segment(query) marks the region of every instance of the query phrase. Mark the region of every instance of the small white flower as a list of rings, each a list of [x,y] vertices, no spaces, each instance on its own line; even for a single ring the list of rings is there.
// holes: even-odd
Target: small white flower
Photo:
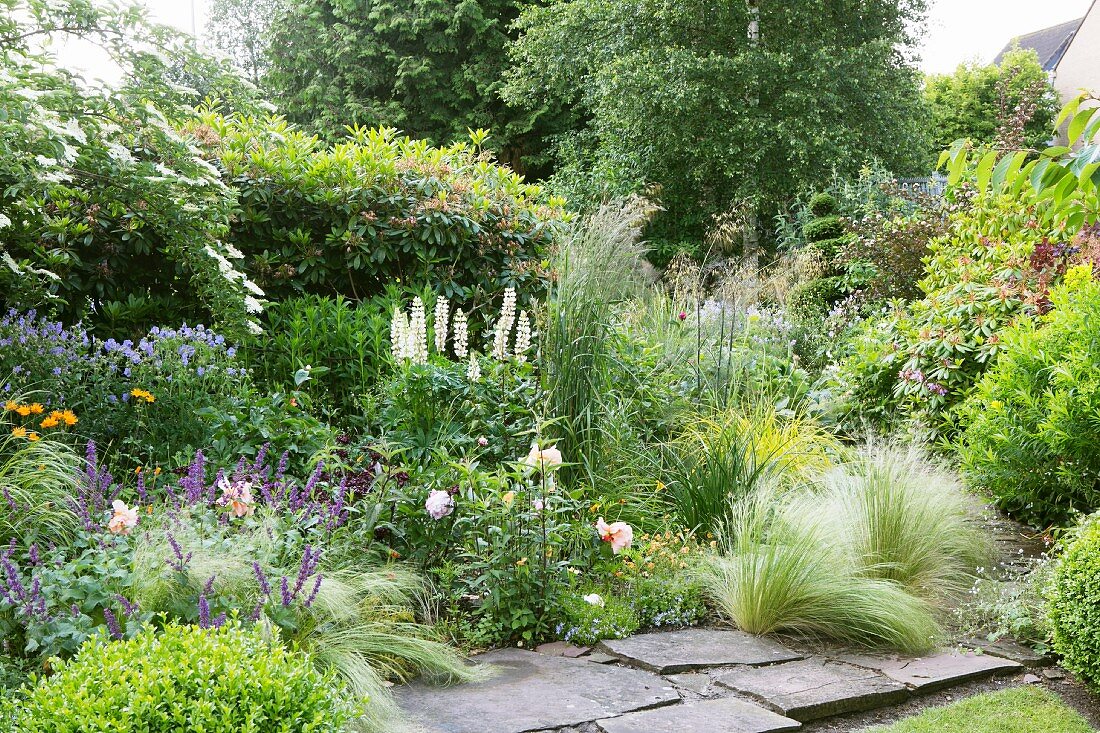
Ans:
[[[0,229],[1,229],[11,226],[11,220],[4,214],[0,213]]]
[[[250,332],[255,335],[262,335],[263,331],[262,327],[254,321],[248,321],[247,327]]]
[[[593,593],[583,596],[583,600],[591,605],[599,607],[605,607],[605,602],[599,594]]]
[[[467,370],[467,378],[469,382],[474,383],[480,380],[481,374],[480,365],[476,357],[476,354],[471,353]]]
[[[244,303],[246,311],[251,314],[257,314],[263,312],[263,306],[257,299],[251,296],[245,296]]]
[[[125,147],[117,143],[111,142],[107,144],[107,156],[119,163],[128,164],[132,164],[134,159],[130,151]]]

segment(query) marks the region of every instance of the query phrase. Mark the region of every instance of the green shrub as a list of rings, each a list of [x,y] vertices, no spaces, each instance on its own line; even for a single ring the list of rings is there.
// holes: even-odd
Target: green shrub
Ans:
[[[1053,644],[1055,651],[1063,657],[1063,665],[1078,676],[1095,691],[1100,691],[1100,609],[1097,605],[1097,599],[1100,595],[1100,519],[1094,515],[1081,527],[1078,535],[1071,542],[1057,566],[1050,601],[1050,619],[1053,630]]]
[[[171,123],[192,120],[197,116],[177,87],[166,82],[171,67],[210,70],[214,65],[194,52],[193,40],[179,32],[149,23],[144,12],[80,2],[7,2],[0,25],[5,40],[0,65],[5,81],[0,94],[0,216],[0,234],[5,262],[0,271],[0,305],[27,308],[47,306],[68,325],[80,321],[103,337],[136,338],[155,323],[205,322],[237,338],[254,326],[255,291],[235,262],[239,255],[225,241],[234,207],[234,194],[197,150],[193,137],[178,134]],[[34,43],[49,28],[61,28],[100,47],[120,68],[120,84],[94,90],[60,64],[50,47]],[[205,82],[230,75],[218,68]]]
[[[836,213],[838,208],[837,200],[832,194],[825,192],[820,192],[813,195],[806,206],[810,214],[815,218],[827,217]]]
[[[556,627],[557,635],[563,640],[579,646],[591,646],[603,639],[619,639],[627,637],[636,632],[641,625],[638,616],[629,600],[609,594],[599,594],[577,593],[566,596],[562,604],[562,620]]]
[[[803,234],[809,243],[819,243],[829,240],[833,240],[843,237],[846,232],[845,224],[839,216],[833,215],[827,215],[810,220],[803,228]]]
[[[1100,421],[1096,420],[1100,410],[1100,283],[1091,281],[1087,267],[1074,271],[1087,280],[1076,287],[1057,288],[1052,295],[1054,310],[1041,319],[1025,319],[1003,332],[1000,358],[960,410],[960,423],[965,429],[957,443],[967,481],[993,495],[1002,509],[1037,526],[1068,523],[1076,512],[1100,509]]]
[[[361,397],[375,387],[389,365],[390,353],[389,329],[393,312],[393,298],[388,294],[357,304],[343,297],[307,295],[269,304],[265,310],[267,334],[247,344],[243,354],[250,361],[255,379],[269,389],[279,391],[298,388],[310,394],[315,407],[341,424],[346,424],[361,411]],[[308,382],[297,386],[293,378],[306,365],[314,367]]]
[[[844,278],[840,275],[812,280],[795,287],[788,296],[787,307],[789,316],[797,322],[817,323],[822,320],[832,306],[844,297]]]
[[[918,285],[923,297],[893,311],[864,331],[853,358],[841,362],[835,376],[841,393],[852,392],[861,403],[869,402],[861,393],[861,383],[874,383],[877,402],[869,404],[873,412],[890,414],[896,412],[925,422],[932,430],[952,430],[949,411],[965,397],[1002,349],[1002,334],[1019,316],[1038,313],[1046,306],[1047,290],[1060,280],[1074,250],[1058,243],[1066,240],[1067,230],[1046,199],[1040,199],[1029,186],[1019,194],[984,194],[949,215],[948,234],[931,242],[924,277]],[[889,393],[877,388],[892,382]]]
[[[235,621],[216,629],[169,625],[159,631],[148,630],[127,641],[111,642],[101,637],[88,641],[72,661],[56,661],[54,674],[3,705],[5,730],[22,733],[86,733],[116,729],[122,719],[129,729],[169,733],[185,729],[222,733],[263,732],[279,730],[325,733],[341,733],[355,712],[340,700],[341,686],[332,676],[317,673],[307,657],[288,651],[267,639],[259,627],[244,631]]]
[[[438,148],[399,135],[392,129],[350,131],[347,139],[329,147],[280,118],[226,117],[208,111],[192,132],[202,138],[236,191],[240,213],[233,222],[230,240],[245,255],[245,266],[272,300],[305,293],[364,300],[382,292],[391,282],[427,286],[449,298],[480,302],[513,285],[535,293],[544,283],[543,260],[563,229],[563,201],[549,197],[508,168],[495,164],[479,146],[485,133],[471,133],[472,141]]]

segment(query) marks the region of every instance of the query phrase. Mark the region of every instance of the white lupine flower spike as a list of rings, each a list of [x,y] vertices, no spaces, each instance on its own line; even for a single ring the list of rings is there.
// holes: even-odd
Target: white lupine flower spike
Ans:
[[[527,352],[530,348],[531,344],[531,326],[529,318],[526,311],[521,311],[517,322],[514,349],[514,354],[517,361],[523,364],[527,359]]]
[[[463,310],[459,309],[455,313],[453,319],[453,340],[452,338],[453,349],[456,357],[463,360],[468,354],[468,327],[467,316]]]
[[[445,354],[447,339],[448,341],[448,324],[450,313],[448,299],[439,296],[436,301],[434,313],[434,333],[435,349],[438,354]]]

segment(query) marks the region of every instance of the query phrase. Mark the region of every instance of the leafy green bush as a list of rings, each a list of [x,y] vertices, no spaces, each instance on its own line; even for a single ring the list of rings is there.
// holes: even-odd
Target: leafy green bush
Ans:
[[[6,80],[0,91],[0,204],[0,252],[6,261],[0,271],[0,304],[25,308],[49,305],[68,325],[81,319],[103,337],[134,338],[154,323],[212,322],[235,338],[256,327],[253,319],[260,306],[254,295],[263,295],[234,263],[240,254],[224,243],[235,198],[188,134],[180,134],[174,126],[196,116],[166,79],[170,65],[199,62],[186,36],[166,27],[149,24],[142,9],[105,7],[81,1],[2,0],[0,16],[0,72]],[[33,41],[47,32],[42,29],[59,29],[100,46],[124,69],[122,86],[92,89]]]
[[[72,432],[96,441],[115,455],[122,455],[135,464],[165,463],[181,455],[186,457],[208,444],[211,427],[202,414],[205,409],[222,409],[233,400],[246,401],[252,395],[251,380],[237,357],[237,349],[221,335],[201,326],[174,329],[155,327],[138,341],[93,338],[79,325],[66,330],[61,323],[29,313],[10,312],[0,319],[0,373],[9,375],[0,388],[0,398],[9,399],[12,393],[33,391],[46,411],[72,410],[79,422]],[[39,415],[29,429],[38,428],[46,415]]]
[[[1096,602],[1100,589],[1100,520],[1095,515],[1086,521],[1068,547],[1057,565],[1050,601],[1050,620],[1053,631],[1054,650],[1063,657],[1063,665],[1078,676],[1094,690],[1100,690],[1100,611]]]
[[[370,130],[355,128],[346,140],[329,147],[280,118],[226,117],[207,111],[190,132],[202,139],[237,193],[239,210],[229,238],[244,255],[246,268],[274,300],[304,293],[364,300],[382,292],[388,284],[398,282],[430,287],[444,296],[472,302],[491,298],[511,284],[536,292],[543,284],[542,260],[561,235],[564,219],[563,204],[505,167],[493,163],[480,145],[485,133],[473,133],[471,141],[438,148],[397,134],[393,129]]]
[[[392,298],[383,296],[356,304],[342,297],[307,295],[269,304],[265,309],[267,335],[245,343],[242,356],[247,359],[257,382],[274,391],[297,388],[309,393],[315,406],[340,424],[346,424],[361,411],[361,398],[377,384],[388,365],[390,356],[389,331],[393,308]],[[309,381],[296,386],[294,375],[305,366],[313,367]]]
[[[593,592],[566,595],[562,605],[562,621],[556,626],[556,633],[563,640],[579,646],[591,646],[603,639],[621,639],[629,636],[639,629],[640,623],[638,616],[630,602],[626,599],[611,595],[603,595]]]
[[[787,307],[788,313],[792,319],[799,323],[810,323],[817,324],[823,321],[823,317],[834,304],[844,297],[844,278],[840,276],[831,276],[812,280],[795,287],[788,296]]]
[[[803,235],[809,243],[824,248],[823,243],[829,240],[836,240],[843,237],[846,231],[845,225],[842,219],[834,213],[817,217],[807,222],[803,229]]]
[[[1071,147],[1051,147],[1035,158],[1029,150],[1004,151],[976,148],[962,139],[941,155],[940,163],[948,165],[948,199],[958,205],[948,214],[946,235],[930,243],[925,276],[918,285],[923,297],[896,311],[863,334],[882,337],[877,347],[865,345],[852,365],[841,363],[837,375],[841,393],[855,394],[861,381],[879,384],[896,374],[892,398],[874,409],[884,412],[900,412],[933,430],[951,435],[956,430],[951,409],[962,400],[1001,350],[1002,332],[1021,316],[1040,315],[1050,308],[1049,290],[1058,285],[1067,268],[1090,257],[1084,246],[1094,242],[1091,233],[1096,217],[1098,188],[1091,180],[1089,137],[1079,151]],[[1071,146],[1095,132],[1090,111],[1080,109],[1089,98],[1085,93],[1065,106],[1056,124],[1067,120]],[[863,357],[875,351],[886,356],[878,365]]]
[[[836,197],[827,192],[818,192],[811,196],[806,206],[810,215],[816,219],[833,215],[838,211],[838,203]],[[806,234],[806,226],[802,231]]]
[[[1024,319],[1002,333],[1000,357],[995,366],[978,384],[974,394],[960,409],[960,423],[965,429],[956,443],[968,482],[992,494],[1002,509],[1037,526],[1068,523],[1076,512],[1091,512],[1100,507],[1100,422],[1100,284],[1092,280],[1089,267],[1080,267],[1067,275],[1067,285],[1052,292],[1053,311],[1039,319]]]
[[[836,376],[842,389],[866,404],[871,400],[862,384],[876,384],[871,411],[889,413],[900,408],[904,414],[926,420],[933,429],[941,428],[945,411],[960,402],[1002,350],[1003,331],[1022,315],[1036,313],[1045,307],[1048,288],[1059,281],[1074,252],[1068,244],[1054,245],[1067,235],[1051,208],[1029,187],[1023,193],[976,196],[971,205],[950,213],[948,235],[930,242],[925,276],[918,285],[923,297],[865,327],[852,356],[841,362]]]
[[[189,729],[219,733],[282,730],[340,733],[355,716],[353,708],[341,701],[340,684],[330,675],[317,673],[307,657],[288,651],[266,637],[260,627],[244,630],[232,620],[220,628],[208,629],[170,624],[158,631],[150,629],[127,641],[111,642],[101,637],[88,641],[72,661],[57,661],[54,674],[17,697],[4,701],[0,726],[14,733],[80,733],[116,729],[122,715],[129,726],[151,733]]]

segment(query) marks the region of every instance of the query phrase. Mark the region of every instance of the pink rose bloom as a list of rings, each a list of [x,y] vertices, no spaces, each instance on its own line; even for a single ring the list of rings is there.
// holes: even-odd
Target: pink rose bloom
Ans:
[[[447,491],[443,490],[432,490],[429,495],[425,503],[425,508],[430,516],[435,520],[441,519],[452,513],[454,509],[454,504],[453,499]]]
[[[251,484],[245,480],[231,483],[222,478],[218,484],[222,491],[222,495],[218,503],[223,506],[229,506],[234,515],[239,518],[252,515],[255,510],[254,502],[251,492]]]
[[[482,436],[477,439],[478,446],[482,447],[486,447],[489,442],[487,438]]]
[[[631,527],[625,522],[614,522],[608,525],[601,516],[595,524],[601,540],[607,542],[611,543],[613,553],[617,554],[623,550],[630,547],[632,543],[633,531]]]
[[[120,535],[128,535],[138,522],[139,516],[136,508],[130,508],[123,502],[119,500],[115,500],[112,505],[113,511],[113,515],[108,524],[108,530],[113,534]]]

